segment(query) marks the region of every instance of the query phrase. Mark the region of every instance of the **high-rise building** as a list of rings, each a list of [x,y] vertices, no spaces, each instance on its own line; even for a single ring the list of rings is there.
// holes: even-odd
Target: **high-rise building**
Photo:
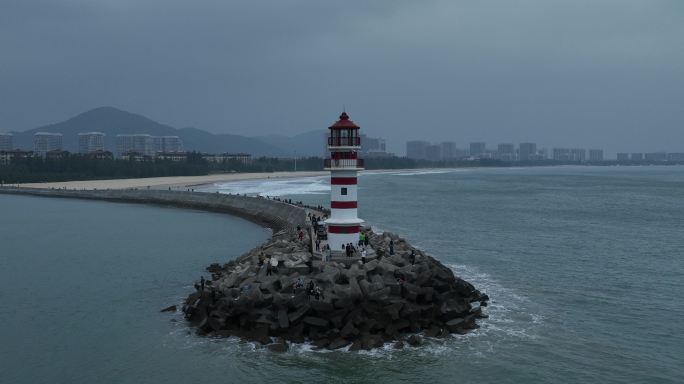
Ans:
[[[552,159],[558,161],[565,161],[582,162],[586,161],[586,149],[579,149],[557,148],[553,148],[552,150],[553,156],[552,154]]]
[[[684,153],[668,153],[667,156],[667,160],[670,161],[675,161],[679,162],[684,161]]]
[[[519,146],[519,160],[524,161],[537,160],[537,152],[536,143],[521,143]]]
[[[507,144],[499,144],[497,149],[496,158],[501,160],[508,161],[513,161],[516,159],[515,152],[515,148],[514,144],[510,144],[506,143]]]
[[[627,153],[617,153],[617,161],[629,161],[629,154]]]
[[[385,139],[381,138],[377,138],[369,137],[361,133],[361,155],[365,157],[385,157],[390,156],[386,149],[386,143]]]
[[[644,156],[646,161],[666,161],[667,159],[667,154],[664,152],[654,152],[650,153],[646,153]]]
[[[441,143],[440,144],[440,150],[441,160],[445,160],[446,161],[455,159],[457,157],[457,153],[458,151],[456,147],[456,143],[454,142],[443,142]]]
[[[429,143],[425,141],[410,141],[406,143],[406,157],[413,159],[426,159],[426,149]]]
[[[485,142],[471,142],[469,148],[469,152],[470,156],[477,157],[482,157],[486,152],[486,146]]]
[[[184,152],[182,139],[177,136],[152,136],[153,149],[154,153],[171,153]]]
[[[145,156],[153,156],[154,152],[152,136],[148,134],[119,134],[116,138],[117,153],[119,157],[126,153],[136,153]]]
[[[593,162],[598,162],[603,161],[603,150],[599,149],[590,149],[589,152],[589,160]]]
[[[100,151],[104,151],[104,140],[105,134],[100,132],[88,132],[84,133],[78,133],[79,141],[79,153],[83,154],[87,154]]]
[[[9,151],[13,150],[13,138],[12,134],[6,133],[0,133],[0,151]]]
[[[584,149],[570,149],[570,161],[581,162],[587,161],[586,160],[586,150]]]
[[[441,145],[437,144],[430,144],[432,145],[428,145],[425,149],[425,156],[427,160],[434,161],[439,161],[441,158]]]
[[[634,161],[642,161],[644,160],[644,156],[643,153],[632,153],[631,156],[631,160]]]
[[[34,135],[33,143],[34,141],[34,152],[36,155],[45,156],[47,152],[58,150],[62,150],[62,141],[63,135],[59,133],[41,132],[37,132]]]
[[[566,148],[553,148],[552,151],[552,159],[556,161],[570,161],[570,149]]]

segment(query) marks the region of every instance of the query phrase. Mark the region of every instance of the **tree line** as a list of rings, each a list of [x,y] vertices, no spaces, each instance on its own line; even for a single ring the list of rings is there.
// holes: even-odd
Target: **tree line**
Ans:
[[[55,159],[36,157],[14,160],[10,165],[0,165],[0,181],[5,183],[49,182],[79,180],[158,177],[169,176],[185,176],[206,175],[212,173],[272,172],[291,171],[320,171],[324,170],[323,159],[319,157],[293,158],[257,157],[244,162],[236,159],[227,159],[222,162],[207,162],[199,152],[188,153],[186,160],[176,162],[169,160],[141,161],[116,159],[98,159],[78,154],[66,154],[62,157]],[[491,159],[469,160],[435,161],[410,159],[405,157],[365,158],[365,170],[390,169],[438,168],[455,167],[492,167],[558,165],[569,163],[548,160],[533,162],[509,162]],[[596,165],[608,165],[612,162],[604,162]]]

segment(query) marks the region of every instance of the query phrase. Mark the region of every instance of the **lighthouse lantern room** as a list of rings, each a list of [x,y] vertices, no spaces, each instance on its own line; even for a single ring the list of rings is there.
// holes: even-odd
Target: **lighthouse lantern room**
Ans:
[[[358,158],[358,152],[360,148],[360,142],[359,127],[350,119],[346,112],[343,112],[336,123],[329,127],[328,146],[330,153],[330,158],[325,160],[325,169],[330,171],[331,197],[330,205],[331,211],[330,218],[326,220],[328,231],[328,243],[332,251],[342,251],[347,243],[357,244],[359,236],[359,229],[363,221],[357,217],[357,172],[363,169],[363,160]]]

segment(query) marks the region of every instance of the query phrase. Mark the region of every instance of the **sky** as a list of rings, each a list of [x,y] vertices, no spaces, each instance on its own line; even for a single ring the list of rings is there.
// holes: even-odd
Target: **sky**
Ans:
[[[252,136],[272,134],[291,135],[328,127],[344,108],[367,135],[385,137],[390,150],[404,155],[406,140],[455,141],[463,149],[472,141],[485,141],[492,149],[499,143],[537,142],[539,146],[602,148],[608,153],[627,151],[684,151],[684,0],[348,0],[344,1],[306,0],[0,0],[0,132],[25,130],[66,119],[98,106],[111,106],[141,114],[168,125]]]

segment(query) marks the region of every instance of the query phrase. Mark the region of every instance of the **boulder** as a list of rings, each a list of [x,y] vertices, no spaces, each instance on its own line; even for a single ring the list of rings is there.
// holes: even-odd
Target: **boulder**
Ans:
[[[287,312],[285,309],[280,309],[277,314],[278,323],[279,327],[283,329],[287,329],[289,326],[289,320]]]
[[[288,319],[290,323],[296,323],[300,321],[309,311],[310,307],[307,302],[307,304],[303,305],[295,311],[291,313],[288,314]]]
[[[340,330],[340,335],[345,338],[351,338],[359,334],[359,330],[355,327],[352,320],[349,320],[344,327]]]
[[[303,322],[310,325],[323,328],[328,326],[328,320],[322,318],[311,316],[306,316],[308,317],[304,317]]]
[[[407,339],[407,343],[414,347],[422,345],[423,341],[422,337],[414,334],[415,335],[410,335]]]
[[[345,347],[351,343],[351,342],[343,338],[339,338],[334,340],[328,345],[328,349],[334,350],[337,349]]]
[[[407,344],[418,347],[424,340],[415,333],[423,331],[426,337],[445,337],[451,333],[463,333],[478,327],[476,320],[488,316],[482,311],[490,297],[476,290],[471,284],[455,276],[451,270],[423,252],[416,250],[416,264],[409,263],[409,254],[414,248],[394,234],[377,235],[366,229],[372,248],[368,253],[372,259],[364,264],[348,260],[324,262],[312,258],[306,246],[292,240],[293,230],[286,230],[279,239],[274,235],[273,240],[244,254],[234,261],[221,266],[214,264],[209,267],[213,279],[206,284],[219,292],[218,298],[207,293],[193,292],[185,302],[182,309],[187,319],[197,326],[198,333],[219,335],[225,337],[232,335],[265,344],[268,350],[283,352],[289,349],[286,341],[299,343],[310,340],[317,348],[339,349],[349,346],[350,351],[383,347],[384,342],[393,342],[394,348],[402,348]],[[266,276],[264,267],[257,267],[258,257],[261,252],[278,258],[281,262],[277,272]],[[306,285],[310,280],[321,289],[323,294],[318,300],[307,295],[304,289],[294,289],[295,281],[301,277]],[[390,238],[394,240],[395,255],[386,255]],[[177,306],[170,306],[161,311],[175,311]],[[313,265],[311,275],[307,264]],[[274,343],[272,338],[283,338]]]

